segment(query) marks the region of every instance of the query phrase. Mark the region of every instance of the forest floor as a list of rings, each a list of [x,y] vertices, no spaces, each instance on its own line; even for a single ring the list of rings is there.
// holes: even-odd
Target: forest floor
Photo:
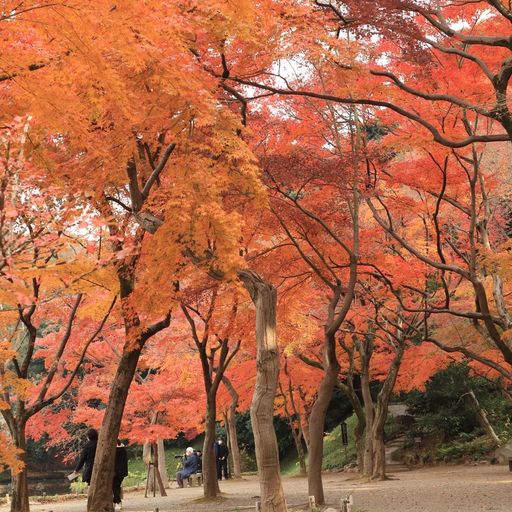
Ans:
[[[355,511],[360,512],[456,512],[510,511],[512,507],[512,475],[506,466],[477,465],[473,466],[439,466],[396,473],[387,481],[367,482],[350,473],[324,473],[324,486],[327,503],[339,509],[340,498],[350,493],[354,495]],[[168,490],[168,497],[145,498],[141,492],[126,493],[122,509],[129,512],[154,512],[157,507],[160,512],[218,512],[254,510],[259,493],[259,484],[256,476],[250,476],[240,480],[221,481],[222,498],[214,502],[201,500],[202,488],[197,487],[181,489],[175,487]],[[299,477],[283,478],[288,505],[293,510],[307,509],[307,479]],[[85,512],[86,500],[82,498],[61,503],[31,505],[31,512]],[[0,508],[2,512],[9,510],[5,506]]]

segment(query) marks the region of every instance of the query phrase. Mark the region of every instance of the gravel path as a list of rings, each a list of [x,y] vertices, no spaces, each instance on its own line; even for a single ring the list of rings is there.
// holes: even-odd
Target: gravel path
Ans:
[[[445,466],[402,472],[391,475],[393,479],[383,482],[364,482],[353,474],[339,473],[328,473],[324,475],[324,488],[329,504],[338,507],[339,499],[349,493],[354,495],[357,512],[510,512],[512,508],[512,474],[508,470],[508,466],[480,466]],[[231,480],[221,482],[222,498],[216,502],[205,502],[201,500],[202,488],[170,489],[166,498],[144,498],[141,493],[126,494],[122,509],[129,512],[153,512],[157,506],[160,512],[220,512],[254,510],[259,492],[259,485],[256,477],[247,477],[240,481]],[[285,478],[283,482],[288,503],[293,508],[307,508],[307,481],[303,478]],[[86,503],[84,498],[57,504],[31,505],[31,512],[86,512]],[[1,512],[7,512],[7,507],[0,507]]]

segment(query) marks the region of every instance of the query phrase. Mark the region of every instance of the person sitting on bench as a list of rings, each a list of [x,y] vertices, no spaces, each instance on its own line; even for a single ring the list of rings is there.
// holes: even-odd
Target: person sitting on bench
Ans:
[[[198,468],[198,458],[194,451],[194,448],[188,447],[183,458],[183,469],[177,472],[176,477],[177,483],[180,488],[184,487],[183,481],[191,476],[191,475],[196,473]]]

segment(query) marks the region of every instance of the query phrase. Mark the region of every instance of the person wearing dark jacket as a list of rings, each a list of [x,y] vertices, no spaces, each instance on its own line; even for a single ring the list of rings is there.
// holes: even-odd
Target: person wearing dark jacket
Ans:
[[[222,476],[224,475],[224,479],[228,479],[228,459],[229,451],[226,445],[224,444],[222,439],[218,439],[217,443],[214,445],[214,449],[216,460],[217,472],[218,480],[222,480]]]
[[[125,447],[118,438],[115,459],[114,473],[113,484],[113,500],[114,504],[121,504],[121,487],[123,479],[128,475],[128,463],[127,452]]]
[[[194,451],[193,447],[188,447],[182,460],[183,465],[183,469],[177,472],[176,476],[178,487],[183,488],[184,486],[183,481],[188,478],[193,474],[197,473],[198,465],[198,457]]]
[[[82,476],[82,480],[88,484],[90,484],[97,445],[98,437],[98,430],[90,428],[87,432],[87,437],[88,441],[83,448],[81,454],[77,463],[75,467],[75,472],[79,472],[83,467]]]

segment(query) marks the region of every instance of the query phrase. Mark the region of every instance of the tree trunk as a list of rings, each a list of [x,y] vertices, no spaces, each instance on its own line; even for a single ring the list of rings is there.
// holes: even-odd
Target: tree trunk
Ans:
[[[304,449],[302,443],[302,432],[300,427],[298,431],[290,424],[292,431],[293,438],[296,448],[299,463],[300,471],[300,476],[306,476],[307,472]]]
[[[378,429],[378,432],[374,432],[372,441],[373,457],[373,463],[372,465],[373,469],[371,478],[373,479],[386,480],[385,450],[385,446],[383,433],[383,429]]]
[[[153,483],[156,479],[154,475],[154,467],[152,463],[152,452],[151,443],[147,442],[143,444],[143,460],[147,468],[148,468],[147,475],[146,489],[150,492],[155,491]]]
[[[26,464],[26,450],[25,423],[21,422],[17,422],[14,438],[16,448],[22,450],[18,456],[19,460],[23,462],[23,468],[19,473],[11,475],[12,491],[11,512],[29,512],[28,474]]]
[[[363,476],[371,477],[373,473],[373,427],[374,419],[373,402],[370,391],[369,384],[367,378],[363,377],[362,380],[362,388],[364,405],[365,417],[364,447],[363,456]]]
[[[126,345],[117,370],[111,389],[108,403],[100,432],[93,470],[91,485],[89,492],[87,508],[87,512],[113,512],[112,483],[113,481],[116,444],[126,400],[142,349],[142,343],[137,343],[135,348],[128,353]]]
[[[310,439],[309,430],[309,418],[308,416],[307,418],[305,414],[302,414],[300,419],[301,423],[301,429],[302,437],[306,446],[306,450],[309,452]]]
[[[386,479],[385,447],[384,436],[385,425],[388,414],[389,404],[403,356],[405,345],[406,333],[401,329],[402,322],[399,318],[399,327],[398,335],[394,336],[396,341],[395,348],[395,356],[389,368],[387,376],[378,394],[374,408],[374,414],[372,430],[373,436],[373,456],[372,479],[378,479],[382,480]]]
[[[324,432],[325,418],[328,407],[332,398],[334,388],[336,385],[339,367],[336,360],[331,360],[325,370],[324,376],[319,387],[317,397],[311,411],[309,425],[309,438],[310,436],[309,451],[308,486],[308,496],[315,496],[315,500],[318,505],[323,505],[325,502],[322,479],[323,444]]]
[[[354,430],[354,440],[356,451],[358,469],[359,473],[364,474],[364,441],[365,423],[358,416],[356,426]]]
[[[167,496],[165,489],[164,483],[161,476],[159,469],[158,469],[160,465],[159,461],[158,444],[153,442],[152,447],[152,452],[154,455],[153,466],[156,478],[154,478],[155,482],[153,486],[154,493],[157,485],[161,496],[163,497]]]
[[[229,444],[232,463],[232,478],[241,478],[240,454],[237,436],[236,423],[236,410],[238,406],[239,396],[232,384],[227,377],[223,376],[222,380],[231,397],[231,402],[225,416],[226,430],[228,434]]]
[[[480,425],[486,432],[491,439],[498,445],[502,444],[488,419],[487,415],[485,411],[481,406],[473,390],[470,390],[468,393],[475,405],[477,410],[477,418]]]
[[[216,498],[219,489],[217,477],[217,471],[214,450],[215,437],[216,419],[216,404],[215,393],[210,392],[207,396],[205,431],[205,437],[203,447],[203,464],[202,468],[203,474],[203,490],[205,498]]]
[[[166,460],[165,453],[164,440],[160,438],[157,442],[158,458],[158,468],[163,482],[165,487],[168,487],[169,483],[169,478],[167,470]]]
[[[276,334],[276,310],[277,294],[274,287],[261,279],[259,275],[250,271],[239,271],[239,276],[249,293],[256,307],[257,376],[255,389],[251,406],[251,422],[254,435],[261,496],[261,512],[286,512],[287,508],[281,481],[278,446],[273,421],[274,405],[279,373],[279,351]]]

